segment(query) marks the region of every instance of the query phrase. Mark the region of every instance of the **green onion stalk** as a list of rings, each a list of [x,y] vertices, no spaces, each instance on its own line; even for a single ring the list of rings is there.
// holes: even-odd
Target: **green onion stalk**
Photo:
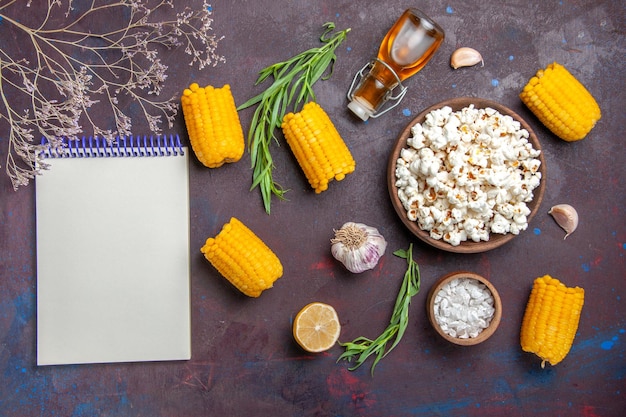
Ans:
[[[400,290],[397,296],[392,315],[389,324],[385,330],[374,340],[362,336],[356,338],[352,342],[340,343],[341,346],[345,348],[345,352],[339,357],[338,361],[344,359],[349,362],[354,359],[356,363],[348,370],[354,370],[361,366],[370,356],[375,355],[371,368],[371,373],[373,377],[375,365],[396,347],[402,338],[408,326],[409,318],[409,308],[412,297],[420,291],[421,281],[420,273],[418,264],[413,260],[412,249],[412,244],[410,244],[408,250],[398,250],[394,252],[395,256],[405,259],[407,262],[407,269],[404,276]],[[392,343],[387,350],[387,344]]]

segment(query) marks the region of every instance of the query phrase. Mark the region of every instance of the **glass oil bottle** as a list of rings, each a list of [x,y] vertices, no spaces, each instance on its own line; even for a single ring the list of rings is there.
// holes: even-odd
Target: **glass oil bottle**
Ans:
[[[380,46],[377,57],[362,68],[355,76],[348,92],[349,103],[348,108],[363,121],[380,116],[400,103],[407,90],[402,81],[412,76],[422,69],[432,57],[443,41],[445,36],[443,29],[420,10],[413,8],[406,10],[394,24],[384,38]],[[387,101],[394,101],[384,110],[380,110]],[[395,96],[393,92],[397,86],[400,90]]]

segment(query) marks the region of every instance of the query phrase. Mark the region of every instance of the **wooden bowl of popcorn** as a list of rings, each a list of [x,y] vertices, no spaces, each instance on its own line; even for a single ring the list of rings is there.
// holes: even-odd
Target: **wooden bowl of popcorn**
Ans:
[[[476,345],[490,338],[498,327],[501,319],[502,311],[501,299],[495,287],[485,278],[477,274],[464,271],[459,271],[443,276],[430,289],[427,300],[427,312],[429,320],[436,332],[444,338],[452,343],[463,346]]]
[[[388,164],[388,188],[393,206],[401,220],[412,233],[430,245],[443,250],[460,253],[475,253],[488,251],[503,245],[528,228],[531,220],[539,209],[545,189],[545,160],[537,137],[529,125],[517,114],[503,105],[486,99],[462,97],[435,104],[417,115],[400,134],[392,150]]]

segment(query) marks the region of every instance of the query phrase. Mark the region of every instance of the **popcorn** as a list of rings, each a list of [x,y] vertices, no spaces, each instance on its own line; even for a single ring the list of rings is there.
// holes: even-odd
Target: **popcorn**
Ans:
[[[541,179],[539,151],[534,149],[528,140],[529,134],[518,121],[491,108],[476,109],[471,105],[455,112],[448,106],[433,111],[426,115],[424,123],[414,125],[411,129],[411,136],[407,140],[407,148],[401,150],[395,172],[398,195],[411,221],[416,221],[421,229],[429,232],[432,238],[441,239],[455,246],[466,240],[487,241],[490,233],[504,234],[508,233],[517,234],[528,227],[527,216],[531,213],[526,203],[532,201],[534,189],[538,187]]]

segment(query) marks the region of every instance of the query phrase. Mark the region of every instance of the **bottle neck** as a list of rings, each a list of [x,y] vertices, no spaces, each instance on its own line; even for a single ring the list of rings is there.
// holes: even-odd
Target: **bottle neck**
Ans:
[[[406,92],[406,88],[401,84],[401,80],[392,67],[383,61],[377,58],[366,65],[357,73],[350,89],[348,93],[348,97],[351,101],[349,108],[363,120],[380,116],[384,113],[397,105]],[[383,104],[389,100],[396,101],[392,105],[388,106],[384,111],[380,111]],[[396,87],[400,88],[400,93],[394,96],[393,92]],[[360,75],[360,81],[354,90],[354,86]]]
[[[371,76],[386,87],[390,92],[398,85],[400,84],[402,80],[393,68],[393,67],[388,64],[384,61],[376,57],[373,61],[372,68],[369,74]]]

